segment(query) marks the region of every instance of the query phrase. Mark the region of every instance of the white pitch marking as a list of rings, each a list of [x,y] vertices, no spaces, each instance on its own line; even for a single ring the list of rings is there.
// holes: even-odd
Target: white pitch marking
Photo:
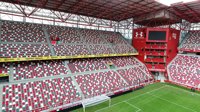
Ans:
[[[192,93],[187,90],[176,87],[168,85],[165,86],[170,87],[171,87],[175,89],[182,90],[183,91],[191,94]],[[200,96],[200,94],[193,92],[191,92],[198,96]]]
[[[155,95],[151,94],[150,95],[154,97],[155,97],[164,101],[166,101],[173,104],[186,109],[194,112],[198,112],[196,111],[182,105],[176,103],[168,100]]]
[[[142,110],[138,107],[126,101],[124,101],[124,102],[137,109],[139,109],[135,112],[138,112]]]
[[[146,94],[159,90],[165,87],[167,87],[165,86],[167,85],[163,86],[159,88],[155,89],[151,91],[146,92],[144,93],[131,98],[117,103],[110,106],[111,107],[117,105],[121,103],[126,102],[130,100],[134,99]],[[100,112],[98,111],[104,110],[110,107],[104,107],[104,108],[94,111],[96,112]],[[140,109],[140,111],[141,111],[141,110]]]

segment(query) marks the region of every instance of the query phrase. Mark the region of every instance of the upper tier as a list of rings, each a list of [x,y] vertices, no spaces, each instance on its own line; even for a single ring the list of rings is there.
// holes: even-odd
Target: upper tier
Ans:
[[[200,30],[195,30],[197,31],[189,31],[188,35],[187,36],[181,45],[180,44],[179,50],[181,51],[196,52],[200,52]]]
[[[88,56],[93,55],[93,57],[100,55],[117,56],[121,54],[133,55],[138,53],[135,49],[124,40],[123,36],[119,33],[107,31],[94,30],[75,28],[65,27],[59,26],[55,26],[36,24],[18,22],[8,21],[1,21],[0,24],[0,58],[12,58],[33,57],[66,56],[75,56],[86,55]],[[59,38],[59,42],[52,42],[51,38]]]

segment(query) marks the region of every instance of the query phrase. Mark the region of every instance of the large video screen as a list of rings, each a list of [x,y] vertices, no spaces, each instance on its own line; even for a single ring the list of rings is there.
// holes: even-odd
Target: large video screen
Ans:
[[[149,31],[148,40],[153,41],[165,41],[166,39],[166,31]]]

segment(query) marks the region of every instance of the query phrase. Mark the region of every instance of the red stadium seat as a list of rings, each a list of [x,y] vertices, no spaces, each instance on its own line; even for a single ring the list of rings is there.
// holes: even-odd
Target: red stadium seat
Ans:
[[[178,83],[182,85],[193,87],[195,87],[195,88],[200,86],[200,74],[199,70],[200,66],[200,58],[199,56],[189,55],[177,55],[175,59],[172,61],[170,65],[168,65],[168,73],[170,77],[170,80],[173,82]]]

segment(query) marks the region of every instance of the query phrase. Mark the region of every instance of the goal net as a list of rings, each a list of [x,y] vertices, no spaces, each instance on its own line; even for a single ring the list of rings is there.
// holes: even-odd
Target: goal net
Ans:
[[[85,112],[86,107],[90,107],[96,105],[97,105],[104,102],[109,101],[109,107],[111,103],[111,98],[105,95],[99,95],[101,96],[96,96],[91,98],[85,99],[82,101],[83,109],[84,112]]]

